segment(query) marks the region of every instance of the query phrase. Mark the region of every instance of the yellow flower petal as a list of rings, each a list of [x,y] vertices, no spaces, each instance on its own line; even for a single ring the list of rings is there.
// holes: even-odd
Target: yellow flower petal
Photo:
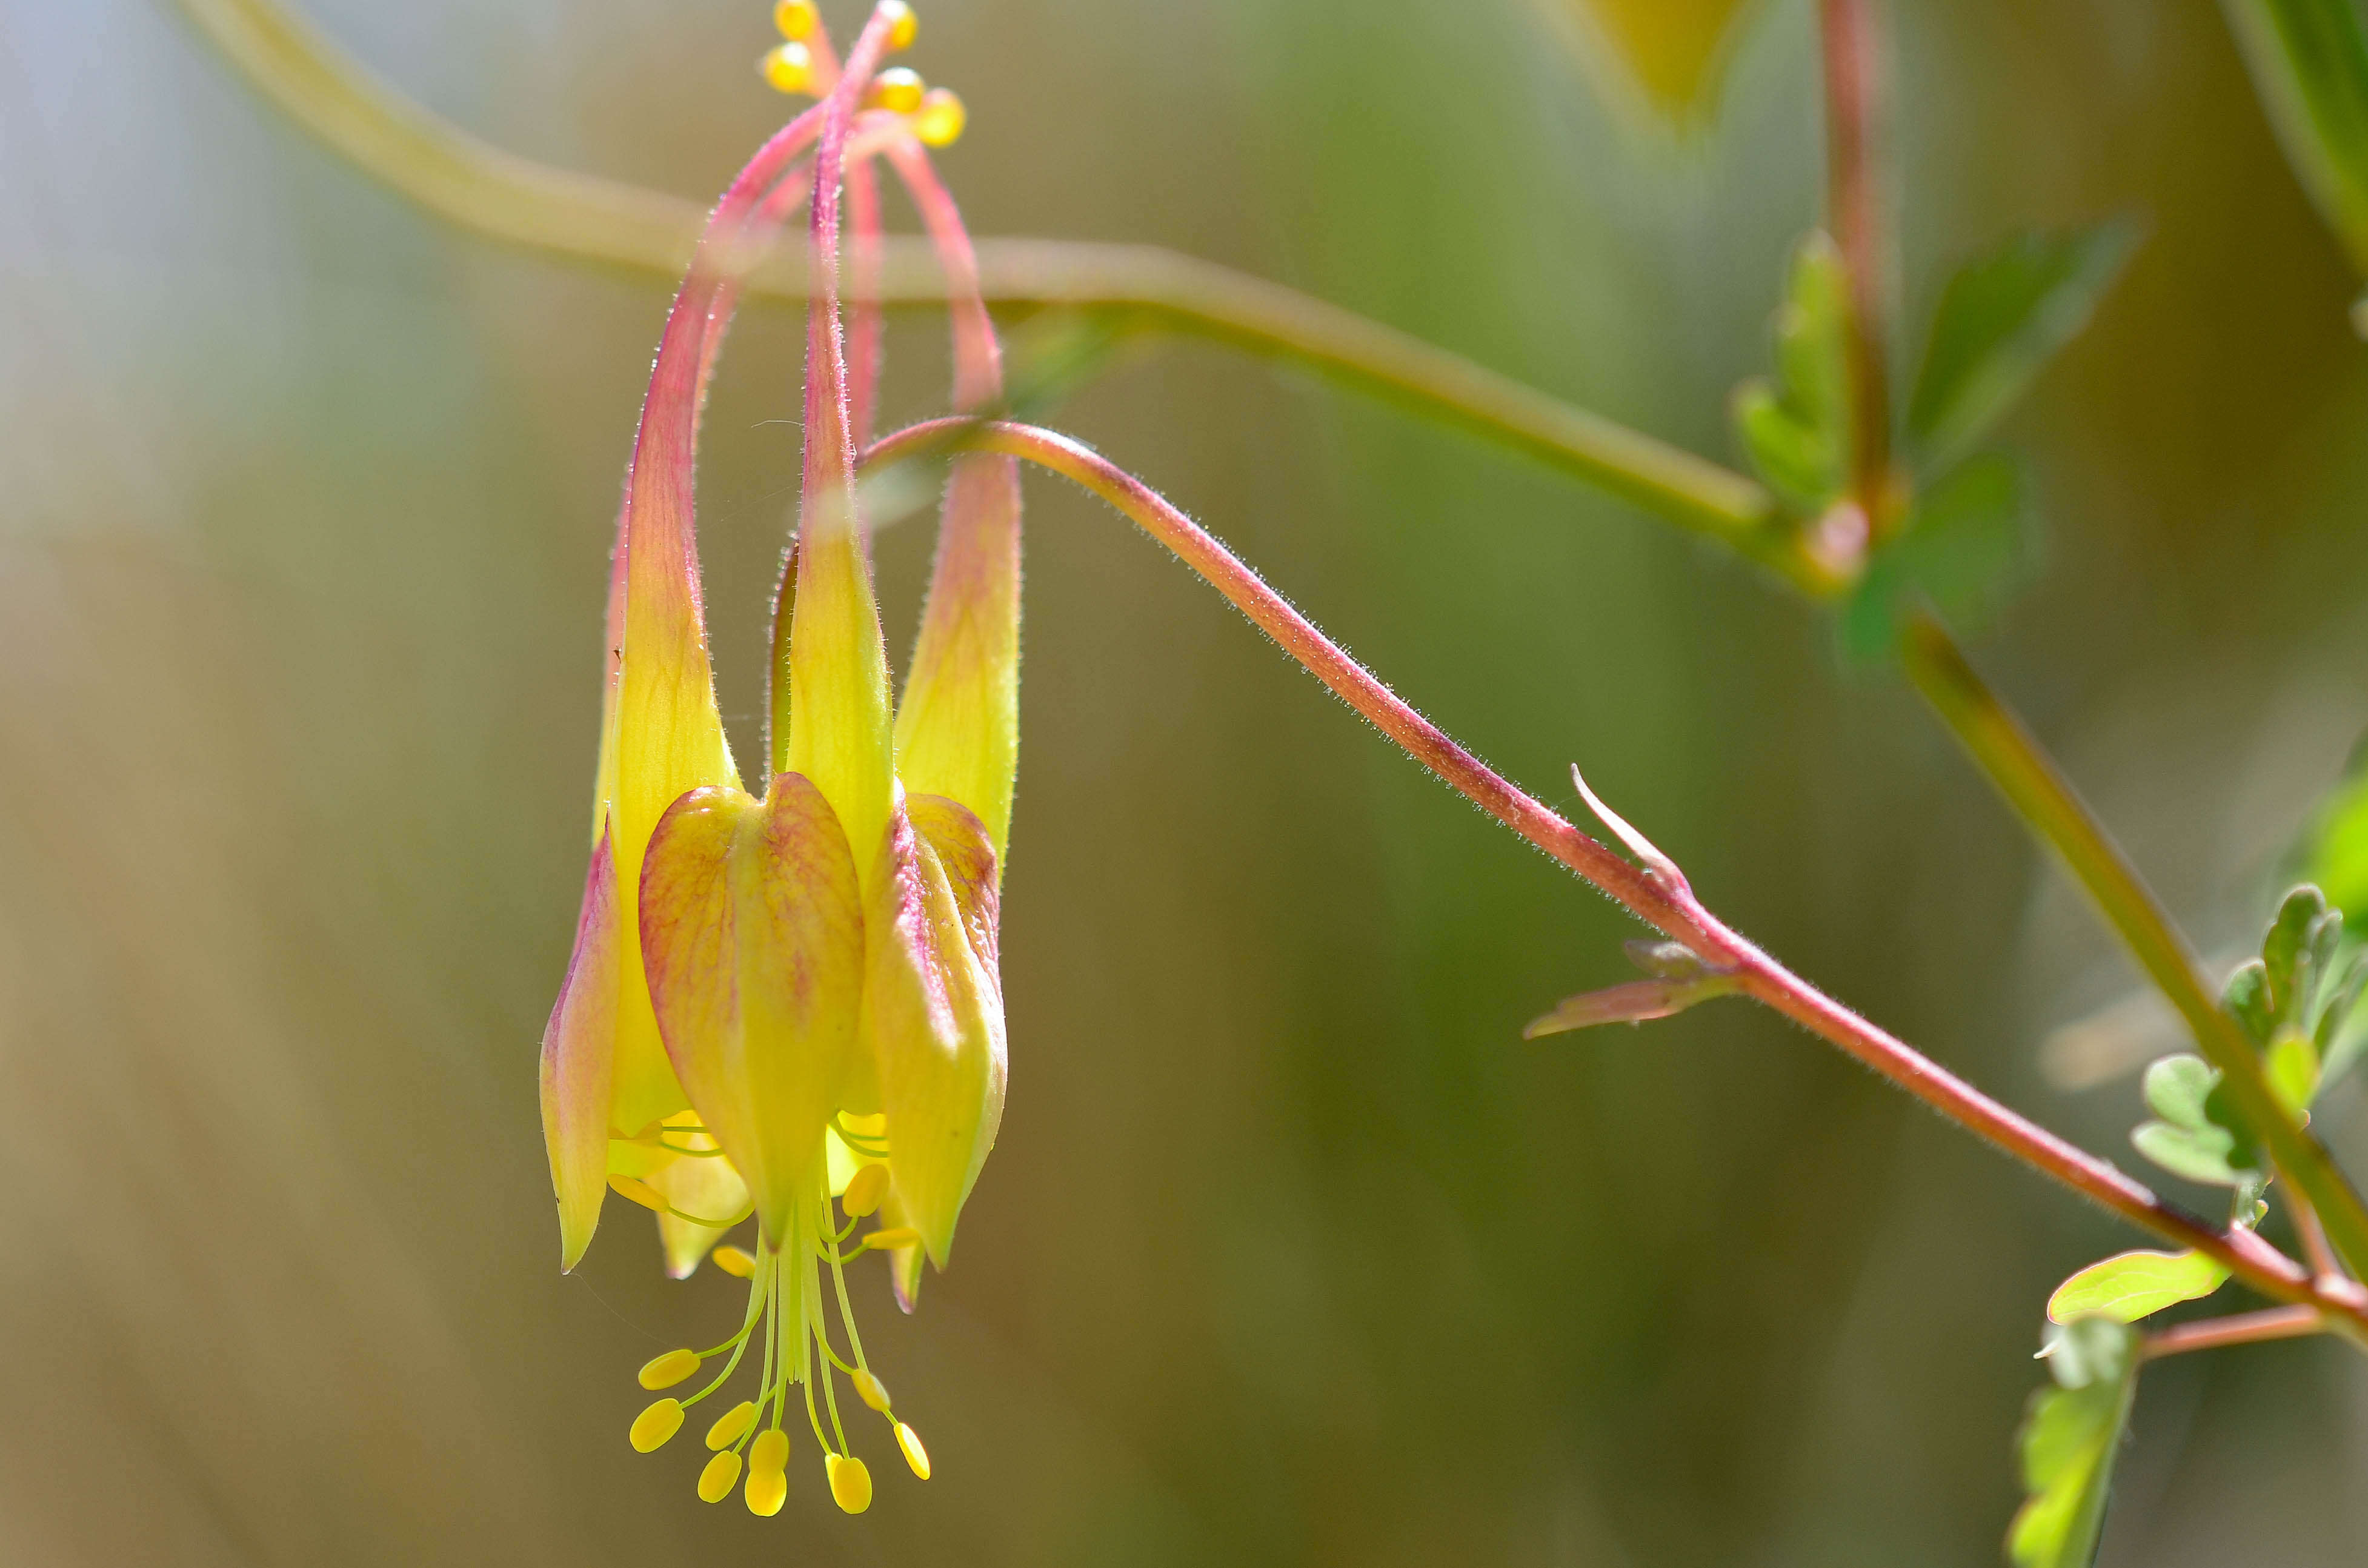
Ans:
[[[619,970],[619,913],[613,860],[605,833],[597,843],[588,874],[568,972],[546,1028],[541,1061],[541,1094],[543,1125],[561,1226],[563,1271],[573,1270],[595,1233],[606,1192]]]
[[[863,957],[861,908],[854,864],[829,805],[808,779],[785,773],[761,805],[736,790],[707,789],[688,795],[664,818],[650,846],[642,888],[641,927],[650,991],[672,1064],[708,1132],[718,1141],[753,1195],[766,1236],[784,1238],[796,1203],[809,1200],[821,1176],[825,1130],[852,1082],[869,1077],[859,1056]]]
[[[923,797],[900,805],[881,842],[864,923],[867,956],[865,1015],[890,1133],[892,1183],[905,1215],[937,1266],[944,1267],[960,1209],[995,1139],[1003,1105],[1007,1056],[999,982],[993,964],[994,862],[984,827],[973,814],[951,801]]]

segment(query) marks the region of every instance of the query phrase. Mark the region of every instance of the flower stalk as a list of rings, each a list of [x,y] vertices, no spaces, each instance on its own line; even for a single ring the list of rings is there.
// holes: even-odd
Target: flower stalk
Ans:
[[[1735,987],[1830,1043],[1952,1121],[2157,1237],[2214,1257],[2251,1288],[2275,1301],[2310,1307],[2368,1349],[2368,1306],[2328,1294],[2305,1269],[2247,1230],[2217,1228],[2159,1198],[2138,1181],[1998,1103],[1800,978],[1709,913],[1680,877],[1633,863],[1490,769],[1327,638],[1224,546],[1143,483],[1069,437],[1009,422],[953,419],[919,424],[885,437],[865,454],[866,471],[959,449],[1007,453],[1061,474],[1107,502],[1178,556],[1329,688],[1416,760],[1492,817],[1715,970],[1733,975]]]

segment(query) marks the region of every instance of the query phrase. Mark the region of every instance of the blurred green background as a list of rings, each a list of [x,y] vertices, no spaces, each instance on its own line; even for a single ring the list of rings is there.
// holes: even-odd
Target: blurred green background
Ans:
[[[874,1356],[937,1460],[925,1487],[876,1450],[874,1509],[840,1517],[802,1448],[782,1519],[695,1502],[693,1455],[626,1449],[641,1359],[729,1331],[732,1282],[664,1280],[647,1222],[619,1203],[580,1274],[560,1277],[533,1070],[583,872],[608,530],[666,290],[507,252],[438,227],[313,145],[245,90],[161,0],[0,0],[0,1560],[28,1563],[828,1563],[1991,1564],[2017,1494],[2010,1453],[2045,1291],[2069,1268],[2135,1239],[1762,1013],[1729,1002],[1652,1027],[1522,1044],[1519,1027],[1563,994],[1622,977],[1626,919],[1416,771],[1161,552],[1077,494],[1031,479],[1025,739],[1004,947],[1014,1066],[1009,1112],[947,1273],[902,1320],[871,1269],[857,1283]],[[2368,719],[2368,366],[2342,315],[2353,285],[2284,169],[2208,0],[1932,0],[1896,8],[1908,320],[1960,256],[2013,226],[2137,212],[2151,234],[2126,281],[2011,425],[2049,517],[2048,574],[1977,655],[2038,725],[2207,949],[2251,938],[2282,850]],[[1893,679],[1839,665],[1826,625],[1741,567],[1556,477],[1291,375],[1189,344],[1132,362],[1056,413],[1223,535],[1427,712],[1557,804],[1574,759],[1746,932],[1980,1084],[2131,1167],[2132,1078],[2045,1069],[2041,1040],[2135,983],[2086,911]],[[1727,387],[1760,367],[1783,256],[1819,200],[1811,6],[1769,0],[1729,40],[1719,114],[1685,134],[1640,118],[1554,0],[925,0],[916,66],[963,92],[973,130],[945,165],[979,231],[1157,242],[1289,281],[1720,458]],[[705,199],[784,111],[748,67],[772,36],[757,0],[304,0],[303,12],[417,98],[517,152]],[[2368,1527],[2368,1367],[2307,1341],[2169,1362],[2146,1379],[2104,1562],[2356,1564]],[[797,476],[795,323],[757,309],[738,331],[708,423],[702,517],[724,709],[753,747],[766,599]],[[939,322],[894,326],[889,416],[941,406]],[[878,541],[893,644],[909,639],[929,538],[910,525]],[[2362,1170],[2368,1114],[2355,1079],[2319,1124]]]

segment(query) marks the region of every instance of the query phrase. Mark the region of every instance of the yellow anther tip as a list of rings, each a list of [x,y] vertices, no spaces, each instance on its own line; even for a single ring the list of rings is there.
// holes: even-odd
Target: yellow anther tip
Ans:
[[[755,1257],[736,1245],[725,1244],[715,1248],[711,1255],[712,1260],[720,1270],[733,1277],[745,1279],[752,1278],[755,1270]]]
[[[926,1481],[930,1477],[930,1465],[927,1451],[916,1433],[909,1425],[898,1423],[895,1427],[896,1439],[910,1469],[918,1479]]]
[[[867,1217],[875,1211],[885,1196],[889,1182],[889,1171],[885,1165],[874,1163],[862,1165],[848,1181],[840,1201],[843,1211],[852,1220]]]
[[[871,82],[866,95],[866,104],[899,114],[911,114],[921,107],[927,93],[926,84],[918,74],[905,68],[896,67],[881,72]]]
[[[636,1451],[649,1453],[664,1445],[680,1427],[684,1419],[684,1410],[679,1402],[671,1397],[653,1403],[636,1417],[629,1432],[629,1440]]]
[[[697,1372],[700,1365],[700,1357],[689,1348],[680,1348],[668,1351],[648,1361],[639,1370],[639,1381],[643,1388],[654,1391],[667,1388],[678,1384]]]
[[[860,1369],[853,1374],[852,1381],[856,1391],[866,1405],[877,1412],[887,1413],[891,1407],[890,1398],[883,1385],[877,1377],[866,1369]]]
[[[806,94],[814,91],[814,75],[811,53],[804,44],[792,40],[786,41],[765,54],[758,62],[759,71],[770,86],[785,94]]]
[[[768,1471],[778,1474],[784,1471],[790,1453],[790,1439],[786,1431],[776,1426],[759,1434],[751,1447],[749,1463],[752,1471]]]
[[[868,1233],[863,1239],[865,1246],[876,1250],[896,1250],[918,1244],[921,1240],[918,1232],[906,1226],[879,1229]]]
[[[773,10],[773,18],[777,30],[787,40],[803,40],[813,32],[819,20],[817,9],[811,0],[778,0]]]
[[[780,1512],[786,1499],[788,1487],[785,1474],[780,1470],[762,1470],[751,1464],[744,1490],[744,1498],[750,1512],[759,1517],[772,1517]]]
[[[871,1483],[867,1468],[860,1460],[850,1456],[827,1455],[825,1459],[827,1478],[834,1499],[843,1511],[850,1515],[860,1514],[867,1510],[871,1499]]]
[[[924,144],[935,148],[944,148],[958,141],[966,127],[966,108],[957,94],[946,87],[935,87],[927,92],[915,117],[914,132]]]
[[[728,1411],[712,1425],[705,1437],[706,1446],[712,1449],[723,1449],[736,1443],[754,1423],[757,1409],[753,1402],[745,1401]]]
[[[891,18],[887,39],[887,48],[892,51],[900,51],[909,48],[915,40],[917,29],[917,17],[905,0],[883,0],[878,10]]]
[[[696,1492],[701,1501],[711,1504],[719,1503],[731,1493],[740,1474],[742,1460],[739,1453],[726,1449],[712,1456],[701,1471]]]

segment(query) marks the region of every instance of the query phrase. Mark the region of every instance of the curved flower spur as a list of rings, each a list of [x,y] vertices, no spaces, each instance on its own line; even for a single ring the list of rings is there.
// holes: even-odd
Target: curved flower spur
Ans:
[[[644,1388],[671,1389],[722,1363],[692,1393],[655,1402],[631,1426],[636,1449],[657,1449],[748,1360],[757,1388],[710,1425],[698,1495],[716,1503],[741,1481],[751,1511],[776,1514],[786,1499],[790,1401],[802,1401],[835,1501],[850,1513],[869,1506],[872,1482],[842,1422],[834,1371],[887,1421],[911,1470],[926,1480],[929,1460],[867,1361],[849,1301],[845,1266],[866,1250],[887,1253],[899,1304],[912,1311],[923,1256],[944,1267],[961,1208],[996,1137],[1005,1090],[1007,1054],[996,949],[998,891],[1016,762],[1019,500],[1014,460],[979,451],[953,459],[923,624],[901,707],[895,708],[853,476],[857,441],[867,438],[879,337],[873,307],[858,303],[851,350],[838,303],[842,198],[853,221],[858,269],[880,234],[872,161],[884,156],[904,181],[939,249],[951,296],[957,404],[985,409],[1002,396],[1000,360],[967,238],[927,151],[960,135],[961,102],[881,59],[912,41],[916,19],[902,0],[879,5],[841,65],[810,3],[788,0],[774,11],[785,41],[760,63],[768,82],[819,99],[764,145],[719,200],[663,333],[629,472],[610,579],[607,678],[591,862],[570,967],[542,1043],[541,1099],[566,1269],[584,1256],[609,1189],[655,1210],[670,1274],[687,1278],[703,1255],[752,1285],[739,1331],[710,1349],[667,1351],[640,1370]],[[692,501],[699,411],[743,274],[799,206],[810,207],[811,278],[801,521],[776,606],[767,780],[761,800],[745,790],[723,734],[706,645]],[[755,1252],[718,1242],[754,1212]],[[828,1324],[834,1302],[846,1337],[842,1356]]]

